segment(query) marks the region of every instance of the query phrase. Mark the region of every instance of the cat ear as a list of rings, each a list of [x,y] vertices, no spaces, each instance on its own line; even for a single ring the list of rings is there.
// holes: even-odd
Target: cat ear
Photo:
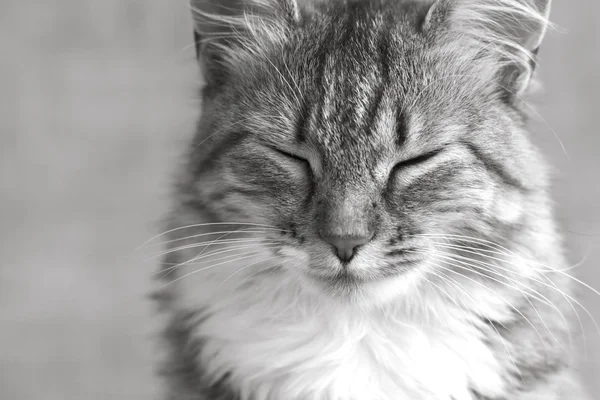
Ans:
[[[257,53],[276,42],[283,40],[290,25],[299,21],[299,10],[296,0],[191,0],[191,9],[194,22],[197,56],[204,70],[207,79],[211,79],[211,74],[221,70],[231,64]]]
[[[468,37],[480,43],[482,48],[491,49],[499,56],[499,61],[501,85],[508,91],[519,97],[527,88],[536,65],[536,55],[548,28],[551,0],[437,0],[431,8],[424,23],[430,27],[442,24],[451,32],[459,33],[460,37]]]

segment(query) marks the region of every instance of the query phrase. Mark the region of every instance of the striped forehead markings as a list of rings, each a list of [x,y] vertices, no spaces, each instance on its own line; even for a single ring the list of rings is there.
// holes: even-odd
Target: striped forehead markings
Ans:
[[[367,141],[376,135],[385,136],[382,140],[401,147],[405,144],[409,123],[409,116],[407,110],[402,109],[394,92],[393,71],[397,70],[394,59],[395,44],[393,34],[394,28],[384,16],[374,16],[369,20],[364,20],[350,9],[335,23],[329,23],[318,48],[314,49],[312,73],[315,80],[315,87],[305,97],[296,114],[295,128],[296,140],[300,143],[306,142],[309,131],[314,131],[315,138],[322,146]]]

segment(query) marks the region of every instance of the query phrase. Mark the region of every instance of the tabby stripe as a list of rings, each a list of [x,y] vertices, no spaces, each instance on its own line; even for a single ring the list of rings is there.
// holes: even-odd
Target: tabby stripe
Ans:
[[[317,99],[314,105],[315,112],[314,113],[316,121],[321,122],[323,119],[323,112],[325,105],[325,101],[327,93],[327,89],[326,68],[328,59],[331,52],[333,51],[334,37],[335,33],[331,27],[327,31],[321,45],[316,52],[315,57],[317,61],[316,72],[316,79],[318,83],[318,88]],[[332,21],[331,26],[335,25]]]
[[[390,47],[389,38],[386,34],[388,26],[384,25],[378,39],[378,46],[380,70],[382,71],[382,76],[378,88],[376,89],[374,101],[372,103],[367,115],[366,131],[367,131],[372,135],[374,135],[375,122],[385,93],[385,89],[389,86],[390,70],[389,49]]]
[[[308,120],[310,116],[310,108],[308,100],[304,99],[301,106],[300,111],[296,119],[295,128],[295,136],[297,141],[301,143],[305,142],[307,138],[306,137],[308,127],[307,126]]]
[[[503,181],[504,183],[517,189],[520,191],[525,191],[526,189],[523,183],[516,178],[512,176],[509,172],[504,169],[501,164],[490,158],[474,145],[472,143],[464,142],[463,143],[472,154],[491,172]]]
[[[357,25],[358,11],[359,3],[348,4],[348,16],[343,27],[343,33],[340,39],[340,42],[337,48],[342,52],[345,46],[350,50],[352,50],[352,43],[348,43],[351,41],[354,31],[354,27]],[[356,97],[354,91],[356,85],[351,74],[343,74],[348,75],[344,81],[338,81],[342,88],[339,98],[343,100],[346,104],[355,102]],[[341,124],[346,126],[353,131],[359,128],[356,118],[354,107],[345,106],[340,113]],[[347,60],[347,54],[342,53],[342,60]],[[356,139],[352,136],[349,136],[348,139]],[[348,70],[352,70],[352,66],[349,66]],[[340,89],[335,91],[339,93]]]
[[[406,142],[408,134],[408,117],[404,111],[398,108],[396,114],[396,145],[401,148]]]
[[[228,132],[224,131],[218,135],[219,142],[210,150],[210,157],[202,156],[194,169],[194,175],[199,176],[206,171],[211,169],[212,165],[219,160],[221,154],[233,148],[243,141],[249,133],[245,131],[240,131]],[[198,137],[198,141],[202,144],[203,137]],[[194,149],[200,144],[193,143]],[[213,136],[213,140],[217,138],[217,136]],[[202,145],[208,145],[208,142]],[[218,128],[219,127],[212,127],[218,129]],[[208,132],[211,130],[205,130]]]

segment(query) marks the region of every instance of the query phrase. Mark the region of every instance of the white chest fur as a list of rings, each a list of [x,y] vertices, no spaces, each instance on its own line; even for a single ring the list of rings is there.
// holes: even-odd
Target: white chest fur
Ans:
[[[504,389],[500,367],[490,349],[485,346],[482,333],[462,309],[431,293],[423,300],[433,312],[410,312],[403,305],[367,311],[327,304],[302,290],[298,285],[281,276],[262,277],[260,285],[248,284],[212,303],[210,317],[197,327],[197,335],[203,339],[202,365],[215,380],[228,372],[236,387],[241,389],[243,399],[262,400],[443,400],[472,400],[471,387],[489,396],[502,394]]]

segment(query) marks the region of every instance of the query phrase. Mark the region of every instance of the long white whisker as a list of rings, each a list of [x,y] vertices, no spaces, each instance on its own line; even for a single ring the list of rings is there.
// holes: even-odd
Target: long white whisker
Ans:
[[[522,282],[498,272],[497,270],[503,270],[528,279],[548,287],[554,290],[555,288],[550,286],[544,282],[519,272],[493,264],[487,263],[483,261],[453,253],[448,253],[444,255],[437,254],[436,257],[441,257],[454,260],[464,265],[466,265],[483,270],[507,279],[511,281],[522,285]],[[540,293],[531,288],[526,286],[526,288],[530,290],[537,295],[543,298],[550,305],[550,301]],[[459,250],[485,257],[488,256],[475,252],[467,251],[465,248],[459,248]],[[435,247],[442,248],[456,249],[454,246],[440,244]],[[516,265],[503,260],[492,257],[488,257],[497,261],[504,262],[511,265]]]
[[[268,257],[261,260],[255,261],[246,265],[238,270],[231,274],[216,287],[211,297],[214,296],[220,287],[224,285],[227,281],[243,271],[257,264],[258,264],[269,261],[278,259],[277,255],[272,257]],[[269,268],[265,268],[260,271],[265,270]]]
[[[241,282],[238,283],[231,293],[232,293],[244,283],[250,279],[254,276],[259,274],[270,269],[272,270],[269,275],[276,269],[278,265],[274,264],[261,269],[244,278]],[[273,257],[273,259],[277,259],[279,257]]]
[[[505,282],[500,281],[474,270],[472,271],[482,276],[486,277],[522,293],[525,299],[530,305],[552,337],[556,341],[559,346],[563,347],[550,329],[537,309],[533,304],[529,298],[529,296],[549,306],[559,313],[565,324],[565,327],[569,325],[563,313],[548,299],[537,291],[529,287],[524,285],[519,281],[511,278],[492,269],[479,266],[473,263],[459,260],[453,257],[441,255],[436,255],[437,258],[441,258],[474,268],[479,268],[489,272],[520,285],[524,287],[535,294],[533,295],[516,286],[510,285]],[[455,264],[451,264],[457,267],[463,268]],[[471,261],[477,261],[475,260],[467,259]],[[572,341],[570,337],[570,342],[572,345]],[[470,269],[466,268],[464,269],[468,270]]]
[[[522,379],[522,376],[520,370],[516,364],[515,359],[506,342],[496,327],[494,322],[493,322],[486,316],[481,316],[488,321],[489,325],[495,332],[506,351],[510,361],[512,363],[513,367],[519,374]],[[446,282],[453,288],[459,289],[467,296],[473,301],[473,305],[477,303],[475,299],[463,288],[462,288],[460,284],[444,274],[441,270],[439,274],[435,273],[433,274],[442,279]],[[510,329],[505,326],[501,322],[497,321],[495,322],[499,324],[510,333]],[[471,321],[471,325],[476,329],[473,323]],[[438,267],[442,266],[436,265]]]
[[[183,241],[203,237],[214,235],[223,235],[225,236],[231,234],[247,234],[264,233],[268,233],[273,231],[277,232],[281,232],[281,230],[276,228],[261,228],[259,231],[254,228],[245,229],[225,231],[209,232],[187,236],[169,240],[154,244],[151,246],[162,246],[180,241]]]
[[[225,226],[229,225],[234,226],[238,225],[241,226],[262,227],[273,228],[278,229],[278,227],[271,225],[250,223],[232,222],[216,222],[214,223],[207,223],[193,224],[179,227],[168,230],[156,235],[140,245],[138,249],[143,247],[154,240],[162,236],[178,231],[185,229],[197,228],[213,226]]]
[[[195,263],[193,258],[187,261],[174,265],[165,270],[158,273],[164,273],[158,278],[164,279],[176,270],[189,265],[198,265],[201,263]],[[251,251],[246,251],[228,255],[219,257],[213,260],[210,260],[210,262],[215,262],[227,260],[231,258],[235,259],[235,257],[252,254],[260,254],[256,249]]]
[[[158,254],[147,259],[146,261],[150,261],[164,256],[173,253],[181,251],[186,250],[197,248],[204,248],[199,254],[200,255],[204,253],[202,252],[211,246],[231,244],[250,244],[254,243],[258,245],[263,243],[267,244],[276,243],[281,243],[281,241],[276,239],[250,238],[252,239],[229,239],[218,241],[204,242],[194,243],[166,250]]]
[[[496,292],[480,282],[456,271],[450,268],[439,265],[437,266],[447,271],[460,276],[482,287],[488,291],[501,300],[522,317],[534,330],[538,336],[541,342],[547,350],[547,346],[541,334],[538,330],[528,318],[517,308]],[[459,267],[463,269],[468,269],[463,267]],[[489,278],[485,274],[484,277]]]
[[[518,254],[513,251],[494,242],[487,240],[473,237],[469,236],[446,234],[415,234],[414,237],[431,237],[446,240],[450,238],[455,238],[461,241],[483,244],[502,250],[507,253],[502,253],[500,254],[511,255],[518,259],[526,261],[530,264],[534,264],[546,268],[541,271],[549,272],[564,272],[574,267],[563,269],[552,268],[546,265],[535,260],[529,259]],[[589,288],[590,289],[600,295],[595,289]],[[575,267],[581,264],[582,263],[578,263]]]
[[[531,280],[539,284],[556,291],[567,300],[577,319],[582,333],[586,342],[584,326],[579,314],[572,303],[574,303],[582,309],[586,313],[593,323],[599,336],[600,336],[600,326],[589,310],[585,307],[575,298],[559,288],[552,280],[543,273],[541,273],[541,277],[549,282],[550,284],[535,278],[528,277],[527,275],[496,265],[492,265],[492,268],[505,270],[520,276],[529,278]],[[447,244],[438,244],[435,246],[450,248],[450,249],[457,248],[465,252],[475,254],[484,257],[493,259],[511,265],[518,267],[519,265],[509,261],[500,259],[483,254],[474,249],[476,251],[469,251],[465,247]],[[458,257],[486,264],[479,260],[474,260],[466,257],[453,254],[454,257]],[[558,270],[548,268],[545,272],[558,272]],[[523,261],[527,262],[527,260],[520,258]],[[543,272],[539,270],[535,270],[538,272]]]
[[[511,264],[516,266],[519,264],[502,259],[480,252],[480,249],[469,246],[466,246],[443,242],[438,242],[432,241],[433,244],[439,247],[451,248],[453,249],[460,250],[466,253],[473,254],[486,257],[493,260]],[[529,260],[514,253],[510,254],[499,252],[494,252],[500,255],[504,255],[513,259],[516,259],[525,263],[531,267],[531,264],[535,264],[542,265],[542,264],[535,262],[531,262]],[[550,272],[555,271],[547,266],[546,269],[539,269],[535,268],[534,270],[542,272]]]
[[[253,252],[257,251],[256,246],[235,246],[237,247],[222,249],[204,254],[200,256],[196,256],[184,262],[174,264],[167,268],[163,269],[154,275],[158,276],[159,275],[164,278],[172,271],[181,267],[188,265],[198,265],[201,260],[228,253],[235,252],[234,254],[229,254],[229,255],[212,260],[210,260],[211,262],[218,261],[226,259],[230,257],[234,257]],[[270,245],[260,246],[264,249],[272,249],[277,247],[277,244],[272,244]],[[253,249],[252,251],[240,252],[240,250],[247,250],[249,249]]]
[[[234,262],[239,261],[250,258],[260,255],[260,252],[257,252],[257,254],[249,255],[219,263],[211,265],[201,269],[193,271],[182,276],[174,280],[169,282],[160,288],[162,289],[166,288],[166,287],[175,283],[192,275],[208,270],[212,269],[219,266]]]
[[[242,249],[255,249],[257,248],[256,244],[252,244],[244,243],[245,244],[217,248],[206,253],[201,252],[188,260],[196,262],[209,257],[225,253]],[[271,248],[276,247],[279,243],[272,243],[270,244],[266,244],[260,248]],[[167,265],[171,266],[174,265],[178,265],[181,263],[171,263],[161,262],[162,265]]]
[[[429,316],[428,308],[425,304],[424,300],[418,285],[416,282],[413,282],[416,292],[420,302],[422,311],[421,316],[427,320],[428,320],[428,314]],[[427,278],[425,278],[425,281],[427,281]],[[423,323],[423,322],[424,321],[420,322]]]
[[[215,244],[216,243],[222,243],[226,240],[223,240],[223,238],[230,235],[232,233],[225,233],[213,240],[209,243],[207,245],[198,255],[199,256],[207,250],[209,246],[211,246]],[[265,240],[265,243],[271,243],[275,240],[272,239],[270,240]]]
[[[442,242],[438,242],[432,241],[433,244],[438,245],[442,245],[462,250],[470,250],[477,253],[479,255],[491,258],[493,258],[487,254],[492,254],[501,256],[505,256],[517,259],[527,263],[527,266],[538,265],[544,268],[533,268],[537,272],[547,272],[566,271],[577,267],[581,265],[583,261],[570,267],[564,269],[552,268],[545,265],[534,260],[528,259],[513,252],[509,253],[497,250],[491,250],[486,248],[482,248],[470,246],[467,246],[446,241]],[[507,262],[505,259],[500,261]],[[459,241],[467,241],[462,239]],[[516,264],[512,263],[510,264],[514,265]]]

